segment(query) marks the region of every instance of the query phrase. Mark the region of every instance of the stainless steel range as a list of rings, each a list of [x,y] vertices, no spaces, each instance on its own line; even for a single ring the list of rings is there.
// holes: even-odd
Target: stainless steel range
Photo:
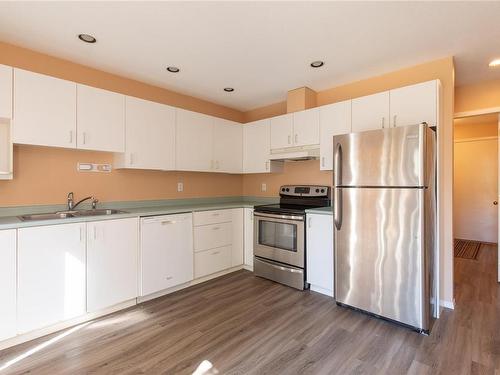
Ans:
[[[305,209],[330,206],[330,188],[326,186],[292,185],[285,185],[280,188],[280,204],[256,206],[254,210],[254,274],[302,290],[307,287],[305,281],[306,238],[305,217]]]

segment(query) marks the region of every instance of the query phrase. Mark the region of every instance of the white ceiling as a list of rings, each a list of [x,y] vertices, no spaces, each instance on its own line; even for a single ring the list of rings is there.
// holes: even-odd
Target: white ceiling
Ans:
[[[9,2],[1,1],[0,6],[0,40],[32,49],[242,110],[246,110],[284,100],[289,89],[305,86],[320,90],[450,55],[455,55],[457,85],[492,79],[500,79],[500,68],[492,69],[486,65],[493,57],[500,57],[500,2],[140,2]],[[75,37],[80,33],[90,33],[99,40],[93,45],[82,43]],[[325,67],[313,70],[308,64],[314,60],[325,60]],[[168,73],[165,69],[168,64],[182,68],[179,74]],[[226,93],[221,89],[228,86],[236,88],[234,93]]]

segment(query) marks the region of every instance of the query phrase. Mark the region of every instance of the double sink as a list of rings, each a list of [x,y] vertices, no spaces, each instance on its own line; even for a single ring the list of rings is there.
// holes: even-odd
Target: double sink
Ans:
[[[90,210],[67,211],[63,211],[51,213],[45,213],[33,214],[18,216],[22,221],[49,220],[61,219],[83,217],[100,216],[104,216],[123,213],[127,213],[128,212],[114,209],[88,209]]]

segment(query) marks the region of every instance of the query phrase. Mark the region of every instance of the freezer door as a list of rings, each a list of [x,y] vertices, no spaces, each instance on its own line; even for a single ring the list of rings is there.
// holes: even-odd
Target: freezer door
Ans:
[[[425,153],[426,139],[425,134],[429,130],[425,124],[383,129],[342,135],[333,137],[334,161],[334,186],[350,186],[381,187],[385,186],[402,187],[424,186]]]
[[[426,329],[427,321],[423,307],[424,283],[423,228],[424,222],[422,218],[424,189],[400,189],[342,188],[337,195],[342,208],[340,217],[335,216],[335,293],[337,302],[352,306],[414,327]]]

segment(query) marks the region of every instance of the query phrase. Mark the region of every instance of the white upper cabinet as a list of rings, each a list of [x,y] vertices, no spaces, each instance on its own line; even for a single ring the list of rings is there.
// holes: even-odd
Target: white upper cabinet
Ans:
[[[347,134],[351,132],[351,101],[350,100],[319,107],[320,116],[320,170],[333,170],[333,142],[332,138],[336,135]]]
[[[87,312],[94,312],[137,297],[138,293],[138,254],[139,240],[138,236],[139,226],[137,218],[109,220],[87,223]]]
[[[270,120],[268,119],[248,123],[243,125],[243,173],[260,173],[281,172],[283,168],[283,163],[281,162],[269,160],[270,154]]]
[[[289,147],[293,147],[293,114],[286,114],[280,116],[274,117],[270,119],[270,139],[271,149],[277,149]]]
[[[176,115],[175,108],[165,105],[132,97],[126,97],[125,124],[126,122],[125,141],[125,153],[115,154],[115,167],[120,168],[150,169],[157,170],[175,170],[175,127]]]
[[[242,152],[243,134],[242,125],[239,123],[227,120],[216,118],[214,118],[213,145],[213,157],[214,161],[213,168],[216,172],[235,173],[242,173]]]
[[[85,253],[85,223],[73,223],[69,224],[56,225],[18,229],[18,304],[17,308],[18,324],[18,334],[44,327],[85,314],[85,270],[86,266]]]
[[[320,143],[320,112],[318,108],[310,109],[293,113],[293,145],[297,146],[316,145]]]
[[[12,85],[13,71],[12,67],[0,65],[0,118],[5,118],[12,119],[12,93],[13,89]]]
[[[14,69],[14,102],[13,125],[12,130],[14,143],[59,147],[76,148],[76,83],[19,69]]]
[[[401,126],[412,125],[425,122],[430,126],[437,126],[438,116],[439,84],[439,80],[435,80],[396,89],[390,91],[390,123],[392,127]]]
[[[4,230],[0,231],[0,318],[0,341],[16,335],[16,260],[16,229],[11,230]]]
[[[389,127],[389,91],[379,93],[354,99],[352,101],[352,132],[359,132],[369,130],[379,129]]]
[[[213,169],[213,131],[214,121],[213,117],[198,113],[180,109],[177,109],[176,136],[176,169],[184,171],[209,171]]]
[[[77,89],[77,148],[81,149],[114,152],[124,152],[125,148],[125,96],[121,94],[116,93],[84,85],[78,84]]]

